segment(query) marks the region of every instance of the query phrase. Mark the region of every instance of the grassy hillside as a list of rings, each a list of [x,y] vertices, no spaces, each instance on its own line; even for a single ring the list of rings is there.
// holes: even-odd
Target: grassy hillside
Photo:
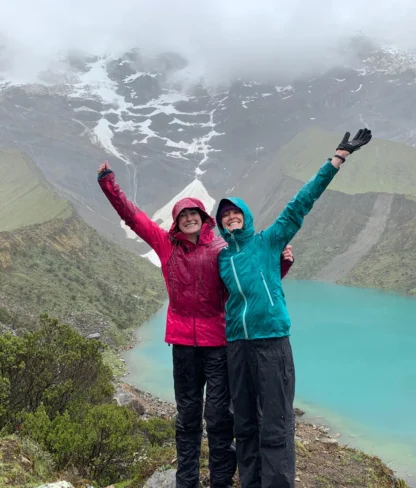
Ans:
[[[379,193],[389,193],[406,195],[412,198],[416,198],[416,173],[415,169],[416,153],[416,148],[399,143],[377,139],[373,139],[370,144],[354,154],[348,161],[328,188],[350,194],[375,192]],[[284,162],[284,172],[288,175],[301,181],[306,181],[315,173],[326,158],[332,156],[343,134],[330,134],[318,129],[312,129],[299,134],[288,144],[278,152],[275,159]]]
[[[11,198],[0,212],[0,323],[6,326],[30,328],[36,325],[39,313],[44,312],[70,323],[83,333],[100,332],[107,341],[117,344],[126,340],[128,334],[158,309],[165,297],[165,290],[160,271],[146,260],[124,250],[104,238],[80,219],[69,203],[58,198],[45,182],[35,166],[20,153],[1,153],[0,162],[13,166],[10,176],[0,183],[1,199],[8,191]],[[8,189],[8,184],[13,185],[14,193]]]
[[[380,240],[357,266],[341,280],[341,283],[356,286],[361,286],[371,288],[380,288],[388,290],[393,290],[412,295],[416,295],[416,212],[414,204],[409,210],[409,201],[401,197],[396,197],[387,227]]]
[[[64,200],[57,198],[52,189],[46,182],[37,167],[22,153],[15,151],[0,151],[0,172],[2,176],[0,180],[0,232],[11,230],[30,225],[47,221],[56,217],[65,218],[70,216],[72,212],[70,205]]]
[[[356,286],[380,288],[397,291],[412,295],[416,294],[416,235],[415,231],[416,207],[416,173],[414,169],[416,157],[416,149],[400,144],[375,139],[369,146],[354,154],[342,169],[305,219],[303,226],[292,242],[296,258],[296,264],[291,270],[289,278],[306,279],[322,279]],[[264,162],[262,171],[258,171],[246,182],[247,188],[239,189],[238,195],[243,195],[257,216],[256,223],[258,229],[264,228],[272,223],[288,202],[334,150],[342,135],[329,134],[319,130],[312,130],[300,134],[275,155]]]

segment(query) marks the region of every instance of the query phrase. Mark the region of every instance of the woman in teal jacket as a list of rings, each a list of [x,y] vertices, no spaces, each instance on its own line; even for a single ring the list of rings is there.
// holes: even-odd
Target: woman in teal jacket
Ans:
[[[289,340],[290,319],[286,306],[280,275],[280,254],[302,226],[304,218],[330,183],[347,157],[371,140],[371,131],[362,128],[350,142],[348,131],[339,145],[333,158],[328,160],[313,178],[306,183],[269,228],[256,234],[252,214],[246,204],[239,198],[229,198],[221,200],[216,217],[219,229],[228,246],[219,253],[219,268],[221,277],[230,293],[226,305],[226,331],[228,346],[228,357],[229,379],[234,410],[237,457],[242,488],[293,488],[295,484],[295,456],[293,403],[295,390],[295,373],[291,347]]]

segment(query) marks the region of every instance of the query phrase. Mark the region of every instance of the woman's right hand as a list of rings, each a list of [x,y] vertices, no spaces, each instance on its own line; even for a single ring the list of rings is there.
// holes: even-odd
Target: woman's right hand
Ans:
[[[98,170],[98,174],[100,174],[107,170],[111,169],[107,161],[105,162],[99,166]]]

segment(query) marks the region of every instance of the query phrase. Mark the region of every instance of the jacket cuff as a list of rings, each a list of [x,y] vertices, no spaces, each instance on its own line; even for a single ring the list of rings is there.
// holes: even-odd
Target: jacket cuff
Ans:
[[[338,174],[339,168],[334,167],[331,162],[332,160],[332,158],[328,158],[326,162],[322,165],[321,169],[325,170],[327,172],[332,175]]]
[[[113,173],[114,172],[110,169],[104,171],[99,174],[98,175],[97,179],[100,180],[109,174]]]

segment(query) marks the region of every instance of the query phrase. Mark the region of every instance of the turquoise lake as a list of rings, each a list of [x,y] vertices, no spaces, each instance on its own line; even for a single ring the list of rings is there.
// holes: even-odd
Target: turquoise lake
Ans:
[[[412,485],[416,487],[416,299],[380,291],[345,287],[327,283],[286,280],[284,287],[288,308],[292,319],[291,338],[295,361],[297,379],[295,404],[307,411],[307,420],[331,426],[331,435],[339,433],[341,442],[379,456]],[[174,400],[173,389],[171,347],[164,343],[166,305],[138,329],[139,343],[124,356],[130,371],[129,382],[164,399]]]

